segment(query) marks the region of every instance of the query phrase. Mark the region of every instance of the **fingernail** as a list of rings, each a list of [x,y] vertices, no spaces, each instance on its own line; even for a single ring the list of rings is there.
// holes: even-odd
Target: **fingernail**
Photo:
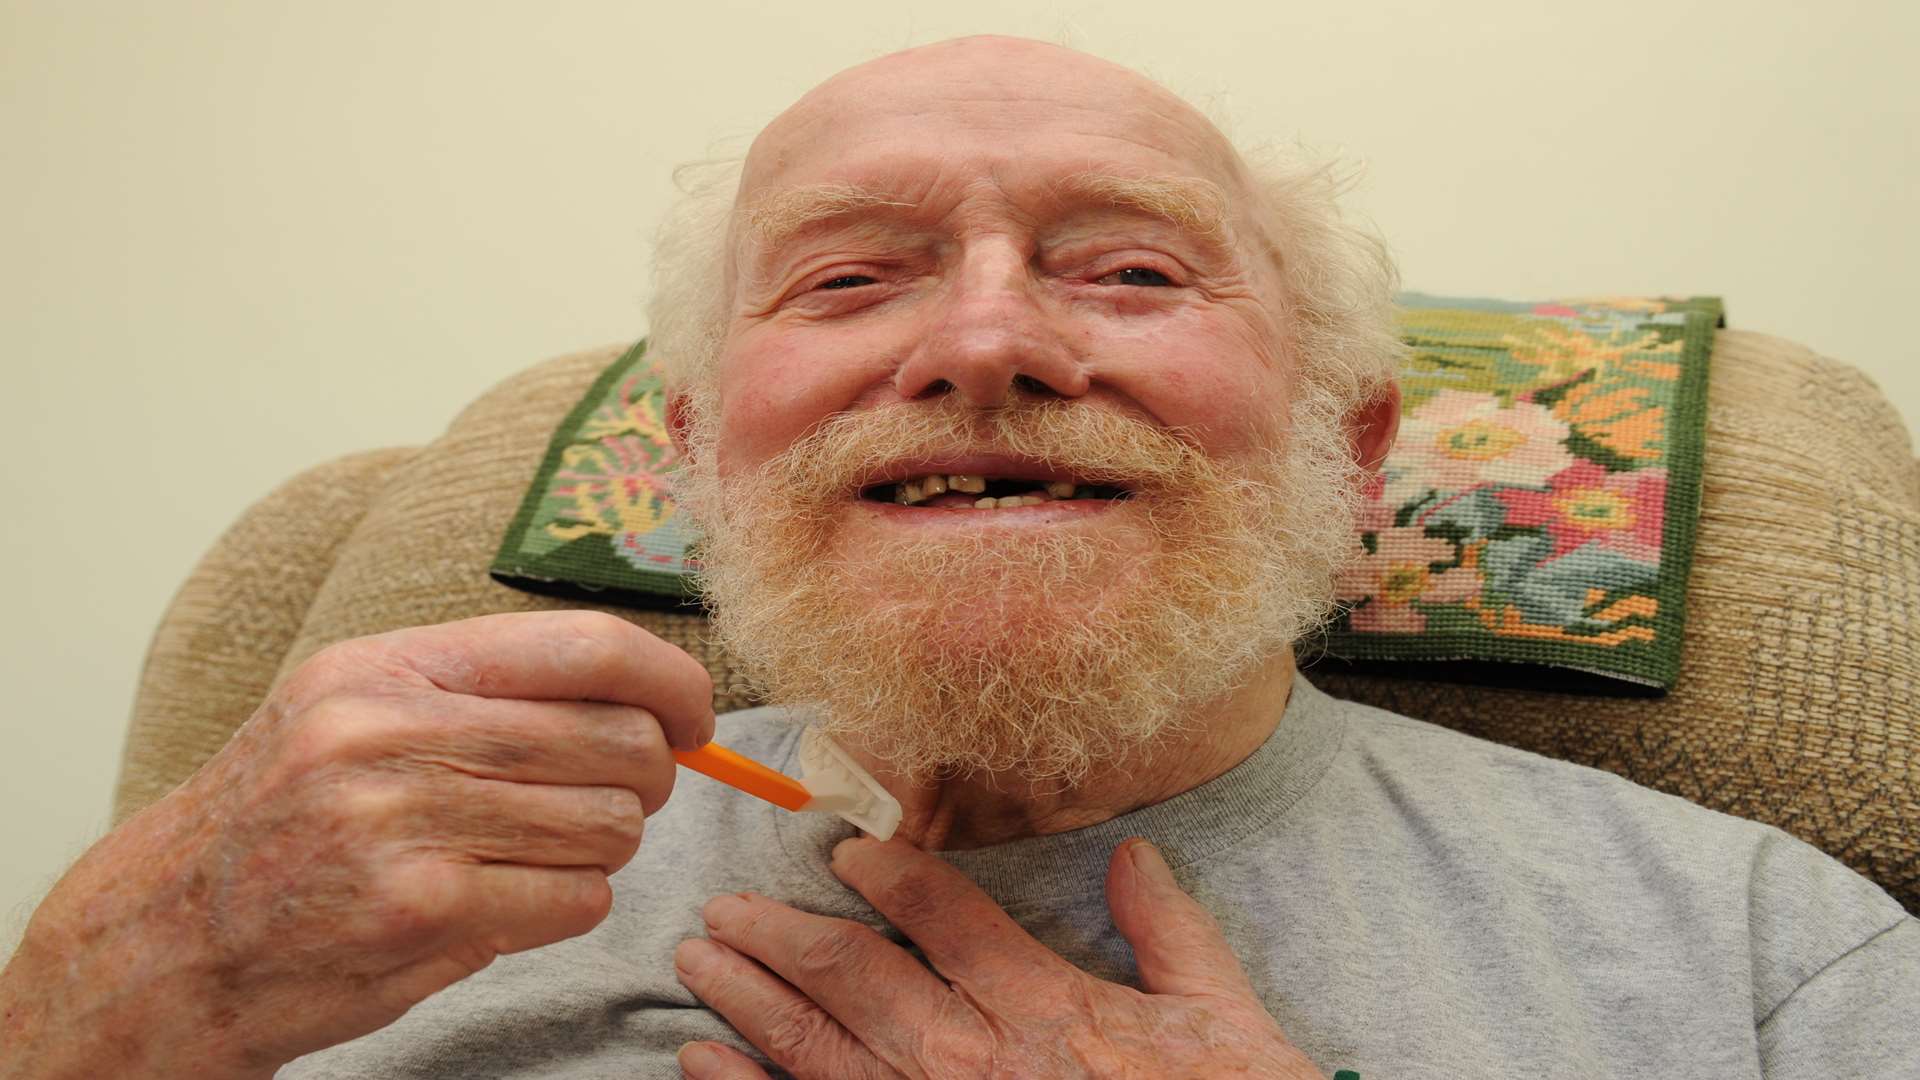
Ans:
[[[1142,838],[1137,838],[1133,843],[1130,855],[1137,872],[1157,882],[1163,882],[1171,879],[1171,870],[1158,850],[1152,843]]]
[[[682,1046],[677,1056],[677,1061],[684,1073],[696,1079],[716,1073],[725,1063],[724,1059],[710,1043],[690,1042]]]
[[[702,938],[691,938],[683,941],[675,950],[674,961],[676,968],[690,975],[699,975],[713,968],[721,956],[720,947],[708,939]]]
[[[708,715],[705,719],[696,740],[695,750],[711,742],[715,736],[717,718],[713,715]]]
[[[743,898],[734,894],[724,894],[710,899],[702,909],[702,916],[709,928],[716,928],[723,922],[738,918],[745,912],[747,905]]]

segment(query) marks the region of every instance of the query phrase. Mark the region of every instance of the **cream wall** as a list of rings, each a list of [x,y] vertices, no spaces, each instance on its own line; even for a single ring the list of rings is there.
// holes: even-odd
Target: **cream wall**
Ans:
[[[22,910],[103,827],[124,719],[147,638],[172,590],[222,527],[282,477],[347,450],[428,440],[462,404],[494,380],[558,350],[638,336],[650,230],[669,194],[668,166],[748,133],[805,87],[844,65],[911,43],[989,29],[1059,39],[1146,70],[1235,118],[1241,136],[1303,136],[1366,158],[1372,176],[1359,198],[1398,250],[1408,284],[1427,291],[1523,298],[1602,292],[1713,293],[1727,298],[1733,325],[1789,335],[1869,370],[1911,420],[1920,420],[1920,379],[1909,365],[1920,94],[1910,63],[1920,24],[1910,3],[1796,3],[1426,4],[1233,2],[702,3],[228,2],[0,1],[0,508],[0,565],[8,575],[0,617],[0,907]]]

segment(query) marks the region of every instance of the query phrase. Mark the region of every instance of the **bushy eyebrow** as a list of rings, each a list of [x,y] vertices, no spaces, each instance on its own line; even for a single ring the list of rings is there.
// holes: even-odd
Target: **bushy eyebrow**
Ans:
[[[1167,220],[1176,227],[1217,245],[1230,239],[1229,199],[1224,189],[1212,181],[1190,176],[1133,177],[1085,172],[1062,179],[1054,184],[1055,194],[1065,201],[1136,210]]]
[[[1159,218],[1213,246],[1231,247],[1230,201],[1222,186],[1203,178],[1186,176],[1136,177],[1089,172],[1068,176],[1050,184],[1049,193],[1059,202],[1139,211]],[[743,212],[745,231],[761,252],[773,251],[804,229],[820,223],[861,216],[877,209],[910,209],[915,205],[879,190],[846,183],[799,186],[771,192],[752,202]]]
[[[877,191],[850,184],[822,184],[802,186],[771,192],[757,199],[743,211],[746,234],[764,251],[772,251],[802,230],[814,224],[853,216],[880,207],[907,209],[914,205]]]

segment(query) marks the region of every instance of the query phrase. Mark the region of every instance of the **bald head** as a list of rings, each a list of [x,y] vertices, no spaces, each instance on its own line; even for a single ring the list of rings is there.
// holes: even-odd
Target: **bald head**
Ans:
[[[1246,171],[1230,142],[1197,110],[1150,79],[1120,65],[1056,45],[1013,37],[981,36],[950,40],[897,52],[845,70],[811,90],[764,128],[748,154],[742,194],[798,178],[814,180],[831,171],[831,159],[845,146],[887,146],[907,139],[964,140],[972,147],[990,147],[1005,155],[1029,152],[1032,133],[1059,126],[1081,137],[1080,150],[1097,153],[1102,144],[1153,148],[1169,168],[1201,165],[1216,181],[1244,185]]]

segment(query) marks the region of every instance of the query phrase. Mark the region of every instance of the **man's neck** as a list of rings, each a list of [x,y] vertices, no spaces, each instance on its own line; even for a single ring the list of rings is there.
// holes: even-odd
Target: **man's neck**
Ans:
[[[892,773],[872,757],[856,751],[856,756],[901,803],[903,814],[897,834],[927,851],[968,849],[1083,828],[1174,797],[1218,777],[1249,757],[1275,730],[1291,693],[1296,670],[1290,651],[1284,651],[1258,670],[1246,684],[1201,709],[1181,734],[1161,742],[1145,760],[1132,758],[1099,766],[1082,782],[1063,791],[1056,782],[1032,782],[1014,774],[982,774],[963,779],[919,783]]]

